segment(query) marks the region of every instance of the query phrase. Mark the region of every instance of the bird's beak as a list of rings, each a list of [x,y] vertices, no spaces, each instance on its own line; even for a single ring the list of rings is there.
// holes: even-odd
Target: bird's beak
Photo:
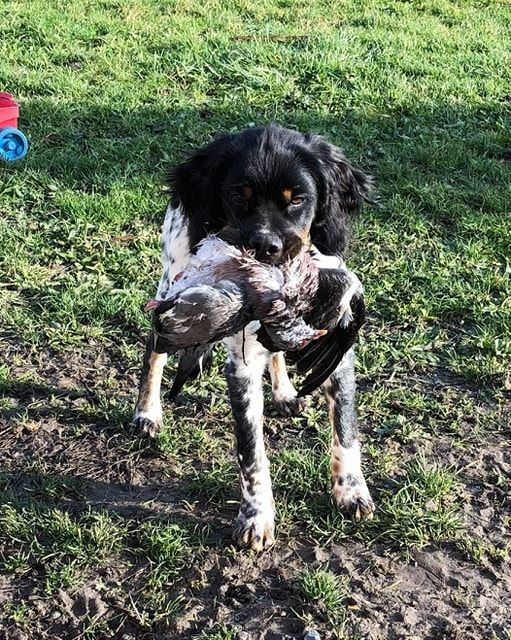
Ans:
[[[328,333],[328,329],[319,329],[321,330],[316,330],[312,337],[308,338],[304,340],[300,343],[300,348],[303,348],[307,346],[312,340],[316,340],[322,337]]]
[[[150,299],[146,304],[144,308],[145,313],[146,312],[153,311],[160,305],[161,301],[154,299]]]

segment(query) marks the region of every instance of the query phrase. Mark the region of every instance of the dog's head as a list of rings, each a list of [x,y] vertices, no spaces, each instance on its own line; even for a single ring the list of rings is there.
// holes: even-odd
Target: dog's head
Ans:
[[[324,253],[342,255],[347,241],[349,219],[364,201],[369,200],[371,181],[363,172],[354,168],[339,149],[317,136],[273,126],[256,128],[219,137],[173,170],[171,180],[175,198],[182,203],[190,218],[191,242],[195,244],[208,233],[214,233],[225,227],[235,232],[240,244],[255,251],[258,258],[264,261],[279,262],[299,240],[306,244],[310,240]]]

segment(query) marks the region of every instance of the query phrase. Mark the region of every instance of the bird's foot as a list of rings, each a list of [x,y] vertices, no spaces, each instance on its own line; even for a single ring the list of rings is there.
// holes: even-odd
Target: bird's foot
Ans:
[[[150,299],[146,304],[144,308],[144,312],[153,311],[161,304],[161,301],[156,299]]]

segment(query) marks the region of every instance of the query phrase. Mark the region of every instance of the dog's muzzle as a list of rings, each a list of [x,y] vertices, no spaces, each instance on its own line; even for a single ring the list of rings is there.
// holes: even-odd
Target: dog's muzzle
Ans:
[[[248,246],[255,251],[256,258],[264,262],[274,262],[278,261],[282,254],[284,246],[282,239],[276,233],[268,231],[258,231],[253,231],[248,240]]]

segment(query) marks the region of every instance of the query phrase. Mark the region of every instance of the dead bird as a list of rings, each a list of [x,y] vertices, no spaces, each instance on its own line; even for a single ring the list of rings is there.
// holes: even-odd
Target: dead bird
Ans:
[[[317,290],[319,274],[317,266],[308,252],[303,248],[298,249],[280,266],[260,262],[253,257],[252,252],[239,249],[217,236],[209,236],[199,244],[197,252],[191,259],[184,272],[179,274],[164,301],[150,301],[146,308],[154,309],[155,351],[171,353],[188,347],[215,342],[239,332],[251,321],[257,320],[265,324],[276,350],[295,350],[303,347],[312,340],[322,337],[326,333],[321,328],[316,329],[304,322],[303,315],[309,308],[311,298]]]
[[[231,237],[227,233],[224,237],[209,236],[202,241],[184,271],[178,275],[165,300],[149,302],[146,308],[154,310],[154,351],[172,353],[187,348],[219,341],[243,330],[246,325],[255,320],[261,323],[258,339],[269,351],[286,351],[290,360],[295,362],[300,373],[309,373],[299,394],[305,395],[324,382],[354,341],[360,324],[360,305],[354,299],[363,300],[361,284],[355,275],[338,264],[337,268],[321,268],[321,254],[304,246],[300,240],[288,250],[287,258],[279,266],[257,261],[252,252],[240,249],[230,243]],[[357,308],[357,322],[353,317],[352,305]],[[310,348],[317,341],[318,349]]]

